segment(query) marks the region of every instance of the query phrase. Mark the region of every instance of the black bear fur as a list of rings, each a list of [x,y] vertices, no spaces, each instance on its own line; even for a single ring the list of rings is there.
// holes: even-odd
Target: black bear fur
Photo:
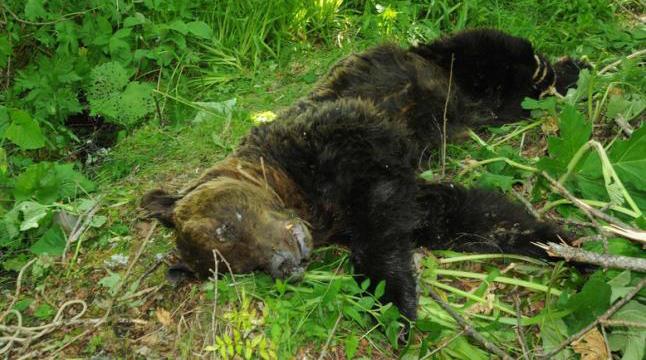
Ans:
[[[449,183],[435,184],[417,180],[417,161],[426,147],[437,148],[442,140],[443,118],[447,119],[447,138],[466,128],[518,120],[528,114],[519,106],[524,97],[539,97],[555,87],[562,75],[569,82],[578,75],[578,67],[552,66],[527,40],[489,29],[464,31],[427,44],[405,49],[392,45],[382,45],[343,59],[320,81],[312,93],[281,113],[274,122],[254,128],[235,152],[176,197],[165,193],[150,192],[141,203],[152,215],[177,228],[179,249],[182,257],[197,273],[207,277],[213,260],[212,249],[222,246],[221,224],[227,224],[226,231],[248,238],[252,224],[235,225],[234,212],[247,211],[256,218],[263,218],[261,212],[287,214],[308,224],[311,234],[298,241],[301,253],[311,236],[315,245],[334,242],[350,247],[356,273],[369,277],[373,284],[386,280],[385,300],[393,302],[408,319],[415,320],[417,302],[415,277],[411,261],[412,250],[416,245],[472,251],[497,251],[545,257],[530,241],[556,240],[558,230],[550,225],[536,221],[519,205],[509,202],[503,195],[480,189],[468,189]],[[275,193],[281,205],[262,200],[252,206],[236,208],[237,199],[221,205],[205,200],[224,180],[229,188],[238,183],[254,191]],[[280,269],[271,268],[271,274],[288,274],[304,256],[286,257],[282,251]],[[242,262],[249,262],[240,252],[254,249],[241,247],[229,254]],[[189,221],[196,223],[204,218],[200,225],[187,230]],[[253,264],[249,263],[239,271],[253,270]],[[207,234],[216,230],[219,241]],[[275,243],[285,240],[279,234]]]

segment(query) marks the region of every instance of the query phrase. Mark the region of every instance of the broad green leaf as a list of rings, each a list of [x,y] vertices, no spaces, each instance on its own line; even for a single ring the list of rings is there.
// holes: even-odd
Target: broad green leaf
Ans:
[[[620,116],[626,121],[630,121],[638,115],[643,112],[646,107],[646,101],[642,96],[634,95],[632,99],[628,99],[623,95],[611,95],[608,101],[606,116],[609,118],[614,119]]]
[[[199,123],[211,119],[215,116],[224,116],[226,120],[230,120],[233,114],[233,110],[237,102],[236,98],[231,99],[219,102],[194,102],[192,103],[204,109],[199,111],[198,112],[192,122],[195,123]]]
[[[556,101],[555,97],[547,97],[547,98],[539,100],[534,99],[530,98],[525,98],[521,103],[521,108],[529,110],[543,110],[547,111],[552,114],[556,114]]]
[[[592,132],[592,124],[584,119],[586,118],[573,106],[566,105],[563,109],[559,118],[559,137],[552,137],[548,139],[548,147],[550,154],[554,158],[561,161],[565,166],[570,161],[579,148],[589,140]]]
[[[78,44],[79,28],[73,21],[69,20],[56,22],[55,26],[57,41],[59,45],[57,50],[67,55],[73,55],[78,54]]]
[[[31,201],[27,201],[20,203],[17,207],[22,214],[22,220],[19,227],[20,231],[26,231],[33,228],[37,228],[39,225],[39,221],[49,214],[49,209],[44,205]]]
[[[446,348],[452,352],[450,353],[455,353],[457,359],[482,360],[486,360],[491,359],[491,356],[476,346],[470,343],[467,336],[460,336],[452,342]]]
[[[644,345],[646,342],[646,331],[642,329],[629,331],[617,329],[612,332],[608,338],[611,351],[621,351],[623,355],[621,359],[624,360],[643,360],[646,354],[645,353],[646,349]]]
[[[584,116],[571,105],[566,105],[560,115],[559,120],[559,137],[552,137],[548,138],[548,148],[551,159],[556,162],[551,164],[543,159],[538,163],[539,168],[549,171],[557,170],[565,171],[569,162],[577,151],[589,140],[592,129],[591,123],[585,120]]]
[[[107,217],[103,215],[97,215],[93,217],[89,224],[89,226],[94,228],[98,228],[104,225],[107,221]]]
[[[628,286],[630,282],[631,278],[631,273],[629,270],[625,270],[608,282],[608,284],[611,288],[611,294],[610,303],[614,303],[614,301],[622,297],[629,292],[633,288]]]
[[[514,177],[504,175],[500,175],[487,172],[485,172],[478,178],[478,182],[482,187],[489,188],[498,188],[504,191],[510,191],[515,181]]]
[[[56,226],[49,229],[42,235],[40,239],[35,242],[30,248],[31,252],[37,255],[41,255],[46,254],[55,256],[60,255],[63,253],[66,243],[66,239],[60,227]]]
[[[0,247],[12,247],[10,245],[13,239],[17,237],[20,233],[20,208],[16,206],[6,213],[4,215],[1,220],[0,225]]]
[[[418,175],[420,176],[419,177],[427,181],[431,181],[434,179],[434,175],[432,170],[427,170]]]
[[[643,188],[644,180],[646,177],[646,126],[643,126],[634,132],[628,140],[621,140],[614,143],[608,154],[609,158],[623,183],[630,183],[639,188]]]
[[[193,21],[186,24],[188,31],[195,36],[200,37],[206,39],[210,39],[213,33],[212,29],[209,25],[204,22],[200,21]]]
[[[123,27],[127,28],[146,23],[146,19],[145,16],[141,13],[137,12],[133,15],[135,16],[130,16],[125,19],[124,18]]]
[[[365,326],[365,321],[364,319],[356,308],[352,305],[344,305],[342,309],[343,314],[347,316],[349,319],[353,320],[358,324],[362,326]]]
[[[646,253],[642,252],[640,246],[626,239],[618,237],[614,237],[607,240],[608,244],[608,253],[614,255],[618,255],[634,257],[646,257]],[[601,254],[605,253],[604,248],[603,242],[599,240],[600,241],[589,241],[584,243],[583,248],[586,250],[596,252]]]
[[[385,288],[386,284],[385,281],[380,281],[376,287],[374,293],[375,298],[379,299],[383,296],[385,292]]]
[[[641,303],[636,300],[632,300],[625,305],[619,310],[610,318],[613,320],[620,320],[636,322],[646,324],[646,305]]]
[[[4,133],[5,137],[10,140],[24,150],[38,149],[45,145],[45,139],[38,123],[25,111],[16,109],[9,109],[9,115],[11,123]]]
[[[622,359],[631,359],[640,360],[644,358],[644,354],[646,339],[646,329],[635,328],[628,332],[618,329],[613,332],[609,340],[612,351],[620,350],[624,353]],[[625,305],[612,316],[611,320],[635,322],[646,324],[646,306],[636,300],[632,300]],[[619,334],[622,338],[616,338]]]
[[[148,83],[140,83],[135,81],[129,83],[120,97],[119,105],[120,107],[121,115],[117,117],[121,120],[121,123],[127,126],[134,125],[134,123],[153,111],[155,106],[154,99],[152,95],[153,86]],[[127,114],[127,116],[122,115]]]
[[[59,164],[47,162],[41,162],[30,166],[16,178],[13,194],[17,201],[35,199],[39,202],[45,204],[49,204],[55,201],[75,197],[78,193],[89,192],[95,189],[94,184],[81,174],[73,169],[74,164]]]
[[[397,322],[393,321],[394,322],[391,322],[386,326],[385,333],[390,343],[390,345],[397,349],[399,344],[398,345],[399,334],[401,329],[401,325]]]
[[[169,28],[178,32],[182,34],[182,35],[186,35],[187,34],[189,30],[186,24],[181,20],[177,19],[168,25],[168,29]]]
[[[572,313],[567,319],[568,328],[573,332],[578,331],[586,325],[595,320],[595,318],[607,310],[610,305],[611,287],[606,283],[602,273],[597,272],[585,283],[581,291],[571,297],[568,302],[567,307],[572,310]]]
[[[568,334],[567,327],[564,321],[560,319],[549,319],[539,327],[542,341],[543,343],[543,351],[548,352],[559,346],[561,342],[567,338]],[[568,360],[572,358],[572,352],[566,348],[551,359],[560,360]]]
[[[2,264],[2,268],[9,271],[13,271],[17,272],[21,270],[24,266],[30,259],[26,254],[19,254],[15,256],[3,261]]]
[[[48,13],[43,6],[44,0],[27,0],[24,11],[25,17],[29,20],[45,19]]]

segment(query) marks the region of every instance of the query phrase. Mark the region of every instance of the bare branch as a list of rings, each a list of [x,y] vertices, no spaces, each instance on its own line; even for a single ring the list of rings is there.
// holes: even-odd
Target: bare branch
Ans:
[[[576,197],[571,193],[560,183],[543,171],[541,175],[548,180],[554,190],[562,195],[569,200],[586,214],[590,218],[598,218],[625,230],[632,231],[638,233],[642,231],[635,229],[622,221],[595,208],[585,203]]]
[[[451,94],[451,88],[453,76],[453,67],[455,58],[455,54],[452,54],[451,62],[450,66],[449,79],[447,94],[443,112],[443,121],[442,136],[441,159],[441,176],[444,177],[446,168],[446,158],[447,138],[448,137],[447,130],[447,123],[448,121],[447,116],[447,112],[450,98]]]
[[[605,254],[601,254],[569,246],[564,244],[559,244],[551,242],[547,244],[542,244],[536,243],[536,245],[542,248],[551,256],[560,257],[564,258],[568,262],[572,261],[596,265],[600,266],[606,269],[608,268],[625,269],[642,272],[646,272],[646,259],[624,256]]]
[[[624,61],[626,60],[635,58],[643,55],[646,54],[646,49],[643,49],[636,51],[629,55],[624,58],[618,60],[606,66],[598,72],[598,75],[602,75],[612,69],[617,67],[619,65]]]

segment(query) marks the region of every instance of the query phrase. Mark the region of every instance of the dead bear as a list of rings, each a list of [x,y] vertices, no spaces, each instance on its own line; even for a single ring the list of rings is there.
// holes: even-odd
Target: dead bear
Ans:
[[[498,251],[539,256],[546,256],[529,242],[556,240],[558,230],[550,225],[536,221],[519,205],[509,202],[503,195],[477,189],[469,190],[454,184],[432,184],[417,179],[417,163],[421,153],[440,144],[446,115],[448,138],[466,127],[514,121],[526,115],[520,104],[524,97],[537,97],[557,89],[564,90],[578,74],[579,63],[567,58],[552,66],[528,41],[489,28],[462,32],[427,44],[405,49],[392,45],[382,45],[343,59],[320,81],[313,92],[279,115],[274,122],[254,128],[243,140],[236,151],[177,194],[155,189],[143,196],[142,205],[149,215],[176,229],[178,251],[187,266],[202,278],[212,275],[214,248],[226,258],[235,272],[267,271],[274,277],[284,278],[302,273],[312,248],[321,244],[338,243],[349,247],[356,273],[371,279],[373,284],[386,280],[385,301],[392,301],[410,321],[416,318],[416,285],[411,260],[412,248],[418,245],[474,251]]]

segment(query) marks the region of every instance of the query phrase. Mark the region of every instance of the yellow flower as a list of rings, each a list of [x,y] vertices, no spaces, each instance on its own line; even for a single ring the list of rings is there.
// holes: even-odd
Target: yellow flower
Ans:
[[[271,111],[265,111],[263,112],[253,113],[251,117],[254,124],[259,125],[265,123],[271,122],[275,119],[277,115]]]
[[[397,17],[398,12],[393,9],[389,6],[387,6],[379,16],[381,16],[382,17],[384,21],[390,22],[394,21]]]

